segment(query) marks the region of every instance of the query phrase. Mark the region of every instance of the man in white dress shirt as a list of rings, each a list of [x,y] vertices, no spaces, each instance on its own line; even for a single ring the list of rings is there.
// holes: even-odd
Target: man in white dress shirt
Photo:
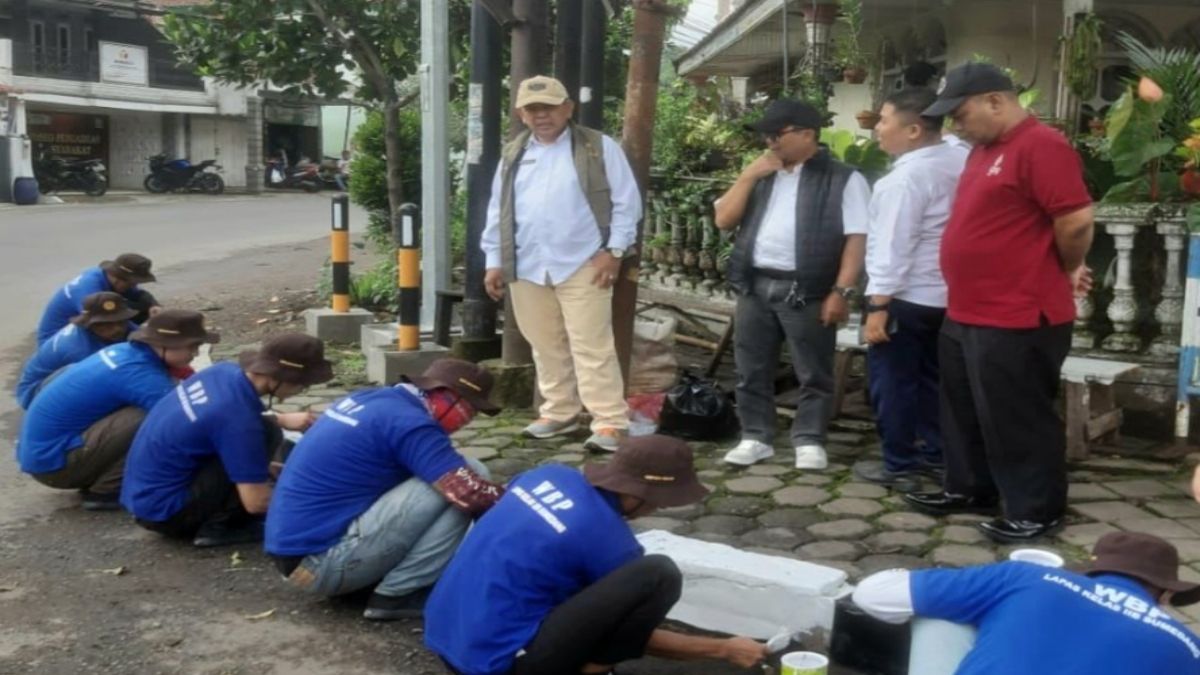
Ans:
[[[907,88],[886,98],[876,130],[881,148],[895,159],[892,171],[876,183],[871,201],[866,263],[868,276],[865,339],[869,343],[868,364],[871,396],[882,441],[883,462],[865,461],[854,465],[856,476],[908,492],[918,486],[914,476],[921,471],[940,471],[943,465],[939,412],[938,336],[945,314],[947,291],[939,263],[940,244],[968,151],[941,139],[942,118],[924,117],[920,113],[936,100],[936,94],[928,88]]]
[[[480,245],[486,256],[485,288],[493,299],[500,300],[508,286],[520,331],[532,347],[540,393],[545,401],[536,420],[524,429],[527,436],[544,439],[576,431],[583,408],[592,414],[591,432],[586,448],[613,452],[629,427],[624,386],[615,348],[612,323],[612,288],[627,250],[634,244],[642,202],[632,171],[620,146],[608,136],[570,122],[574,105],[560,81],[539,75],[521,82],[515,106],[528,130],[506,145],[493,183],[487,221]]]
[[[833,402],[833,363],[838,325],[847,319],[851,300],[862,271],[870,189],[862,174],[834,159],[818,142],[823,117],[813,106],[792,99],[771,102],[760,121],[746,127],[762,134],[769,150],[746,167],[736,181],[716,204],[716,226],[723,230],[738,229],[726,276],[738,295],[735,316],[735,357],[738,374],[736,395],[743,440],[723,458],[729,464],[747,466],[772,456],[776,429],[775,382],[782,344],[787,341],[800,391],[796,415],[790,433],[797,469],[823,470],[828,465],[824,445]]]

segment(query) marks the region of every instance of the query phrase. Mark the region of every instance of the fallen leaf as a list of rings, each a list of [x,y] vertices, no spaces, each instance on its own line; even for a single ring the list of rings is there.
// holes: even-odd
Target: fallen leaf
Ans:
[[[283,312],[283,310],[279,308],[272,308],[267,310],[268,315],[269,314],[278,314]]]
[[[231,566],[237,566],[243,564],[244,560],[239,551],[234,551],[230,556],[230,562]]]
[[[120,576],[126,574],[128,571],[127,567],[121,566],[113,568],[102,569],[94,570],[100,573],[105,574],[116,576]]]
[[[270,300],[270,302],[277,302],[279,301],[279,297],[277,296],[272,296]]]
[[[17,587],[15,585],[13,586],[0,586],[0,593],[9,592],[16,590]]]
[[[257,614],[249,615],[245,615],[244,619],[245,618],[249,620],[261,620],[266,619],[274,615],[276,610],[273,608]]]
[[[271,320],[268,318],[261,318],[256,321],[256,324],[261,325],[266,323]]]

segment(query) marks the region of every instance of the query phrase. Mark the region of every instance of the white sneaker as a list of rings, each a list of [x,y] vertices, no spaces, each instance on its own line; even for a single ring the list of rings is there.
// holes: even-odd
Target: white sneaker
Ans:
[[[734,448],[724,455],[724,462],[741,466],[749,466],[774,455],[774,447],[759,441],[746,439],[742,441]]]
[[[821,445],[812,444],[810,445],[803,445],[795,447],[796,453],[795,468],[799,469],[822,470],[828,467],[826,451]]]

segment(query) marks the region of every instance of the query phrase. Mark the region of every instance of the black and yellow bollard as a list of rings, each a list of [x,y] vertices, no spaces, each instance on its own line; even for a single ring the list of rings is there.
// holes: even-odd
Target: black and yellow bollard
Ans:
[[[420,347],[421,266],[419,229],[420,217],[419,209],[415,204],[405,203],[399,208],[393,223],[393,232],[397,248],[397,263],[399,314],[397,344],[399,351],[417,351]]]
[[[345,193],[331,197],[331,256],[332,292],[331,309],[337,313],[346,313],[350,311],[351,304],[350,293],[350,244],[348,224],[349,218],[349,198]]]

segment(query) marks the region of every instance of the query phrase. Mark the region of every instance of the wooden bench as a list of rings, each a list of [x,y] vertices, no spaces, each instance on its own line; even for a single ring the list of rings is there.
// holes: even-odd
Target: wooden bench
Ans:
[[[1138,364],[1124,362],[1068,356],[1061,370],[1061,377],[1064,382],[1067,456],[1068,460],[1080,460],[1088,458],[1090,442],[1102,439],[1116,441],[1123,418],[1123,411],[1116,405],[1114,385],[1117,378],[1131,373],[1139,368]]]

